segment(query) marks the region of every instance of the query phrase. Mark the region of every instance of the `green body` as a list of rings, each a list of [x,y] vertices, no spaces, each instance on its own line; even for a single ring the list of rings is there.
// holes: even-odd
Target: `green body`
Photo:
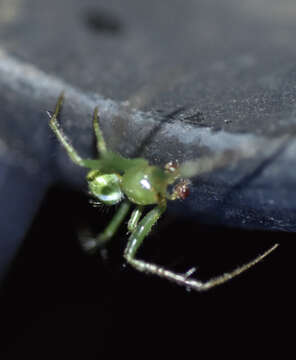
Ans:
[[[130,201],[138,205],[147,205],[158,204],[161,200],[166,198],[167,191],[168,181],[167,177],[163,170],[159,168],[154,166],[149,166],[148,164],[143,166],[138,166],[132,167],[125,172],[122,178],[122,189],[124,193]]]

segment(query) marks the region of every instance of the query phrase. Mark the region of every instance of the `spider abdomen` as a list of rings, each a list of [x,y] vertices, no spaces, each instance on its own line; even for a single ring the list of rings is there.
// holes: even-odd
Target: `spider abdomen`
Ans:
[[[138,205],[150,205],[159,203],[161,199],[165,197],[167,185],[164,174],[163,170],[155,166],[150,166],[146,166],[132,167],[126,171],[122,178],[122,182],[121,186],[123,191],[129,200],[134,203]]]

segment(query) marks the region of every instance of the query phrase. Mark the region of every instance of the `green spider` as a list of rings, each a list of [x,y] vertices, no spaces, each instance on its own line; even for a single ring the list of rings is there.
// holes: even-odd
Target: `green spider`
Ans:
[[[110,206],[122,202],[116,213],[104,231],[95,238],[89,240],[86,245],[89,251],[94,251],[102,247],[112,238],[127,215],[132,205],[136,206],[132,212],[127,226],[130,234],[124,253],[126,262],[139,271],[157,275],[184,286],[188,289],[193,289],[199,291],[204,291],[230,280],[256,264],[273,251],[279,245],[276,244],[261,255],[228,273],[210,279],[204,282],[190,277],[196,269],[194,267],[185,273],[177,273],[166,269],[160,266],[136,258],[137,251],[153,227],[165,211],[167,206],[167,200],[185,199],[189,193],[188,187],[190,182],[181,176],[185,174],[192,176],[205,171],[209,171],[215,166],[215,162],[209,163],[207,159],[203,159],[199,162],[189,162],[180,167],[177,162],[171,162],[165,165],[163,169],[157,166],[150,165],[145,158],[126,158],[107,149],[99,123],[98,107],[95,108],[93,118],[93,127],[96,138],[97,150],[100,155],[99,159],[82,159],[70,143],[60,128],[57,120],[64,98],[63,92],[59,97],[53,115],[48,112],[50,119],[49,125],[67,152],[71,160],[76,164],[90,169],[86,176],[90,194],[99,202]],[[142,217],[146,205],[155,205],[155,207]],[[168,192],[168,187],[172,187],[172,192]],[[219,161],[224,158],[218,157]]]

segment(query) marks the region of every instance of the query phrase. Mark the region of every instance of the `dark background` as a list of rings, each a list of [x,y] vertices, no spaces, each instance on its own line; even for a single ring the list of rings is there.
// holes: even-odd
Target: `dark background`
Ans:
[[[35,358],[55,358],[73,357],[91,359],[113,356],[129,356],[133,353],[154,356],[189,356],[204,352],[213,357],[219,347],[219,353],[236,354],[236,347],[246,347],[243,353],[264,352],[290,343],[288,326],[294,322],[294,254],[288,241],[281,241],[295,235],[209,227],[197,222],[183,221],[167,215],[146,241],[141,256],[179,271],[184,271],[197,264],[199,278],[204,279],[231,269],[235,266],[249,260],[278,240],[282,245],[263,262],[233,281],[205,293],[190,292],[164,280],[138,273],[123,265],[122,252],[126,242],[125,228],[120,232],[109,248],[107,260],[86,255],[82,252],[77,239],[77,230],[87,224],[98,230],[112,213],[105,215],[90,207],[87,198],[78,193],[58,187],[49,192],[15,260],[11,271],[1,290],[1,309],[2,347],[5,360],[25,355]]]
[[[75,357],[93,359],[119,354],[125,356],[135,355],[201,357],[203,352],[241,355],[249,352],[250,356],[278,348],[283,352],[291,347],[289,326],[294,324],[294,248],[292,239],[295,229],[295,87],[295,60],[296,6],[293,1],[249,0],[241,3],[234,0],[142,1],[65,0],[61,1],[0,0],[0,273],[2,280],[0,296],[1,359],[12,359],[26,356],[38,359]],[[85,255],[79,246],[78,233],[85,228],[101,232],[115,209],[90,207],[85,189],[84,172],[73,166],[50,131],[45,110],[52,110],[60,90],[65,90],[67,97],[62,118],[63,127],[81,153],[94,156],[90,119],[94,105],[99,104],[102,114],[102,127],[109,146],[128,156],[140,155],[159,165],[176,158],[182,161],[227,150],[240,151],[249,146],[257,149],[255,157],[193,180],[190,197],[182,203],[172,204],[141,249],[139,256],[179,271],[198,266],[197,276],[202,279],[228,271],[258,255],[276,242],[282,245],[260,264],[238,278],[207,293],[194,293],[160,279],[137,273],[124,264],[122,254],[127,238],[124,226],[109,247],[107,259]],[[282,136],[287,136],[287,141],[280,147]]]

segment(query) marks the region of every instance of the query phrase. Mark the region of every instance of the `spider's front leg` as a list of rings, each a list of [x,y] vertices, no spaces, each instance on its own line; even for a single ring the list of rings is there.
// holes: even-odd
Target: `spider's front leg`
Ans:
[[[153,209],[147,213],[144,217],[136,226],[129,237],[127,246],[124,252],[124,257],[129,264],[138,270],[142,272],[147,272],[156,273],[150,268],[158,268],[156,265],[144,262],[144,261],[136,259],[135,256],[145,237],[149,234],[151,230],[153,225],[155,225],[165,210],[167,205],[165,204],[158,205]],[[132,226],[129,226],[130,231],[132,228]]]
[[[151,210],[140,222],[129,238],[127,246],[124,253],[124,257],[129,264],[139,271],[142,272],[154,274],[160,277],[165,278],[180,285],[182,285],[189,289],[193,289],[197,291],[204,291],[226,282],[247,270],[262,260],[274,250],[275,250],[278,244],[275,245],[248,263],[241,266],[232,271],[210,279],[204,282],[190,278],[191,275],[194,271],[194,267],[185,273],[177,273],[155,264],[140,260],[135,257],[138,250],[146,236],[150,233],[152,227],[158,220],[167,207],[164,205],[159,205]]]
[[[124,257],[129,264],[136,269],[141,272],[149,273],[154,274],[172,281],[184,286],[194,287],[190,283],[193,281],[188,278],[192,272],[187,272],[184,274],[180,274],[173,272],[155,264],[140,260],[135,257],[138,250],[146,236],[150,233],[152,226],[155,225],[165,210],[166,208],[166,204],[162,204],[157,206],[145,215],[143,219],[139,223],[136,228],[131,234],[129,238],[127,246],[124,253]],[[203,284],[195,280],[194,281],[196,290],[197,288],[199,291]]]
[[[134,230],[136,230],[139,220],[142,215],[143,211],[143,206],[138,205],[133,211],[128,222],[128,230],[131,234]]]

